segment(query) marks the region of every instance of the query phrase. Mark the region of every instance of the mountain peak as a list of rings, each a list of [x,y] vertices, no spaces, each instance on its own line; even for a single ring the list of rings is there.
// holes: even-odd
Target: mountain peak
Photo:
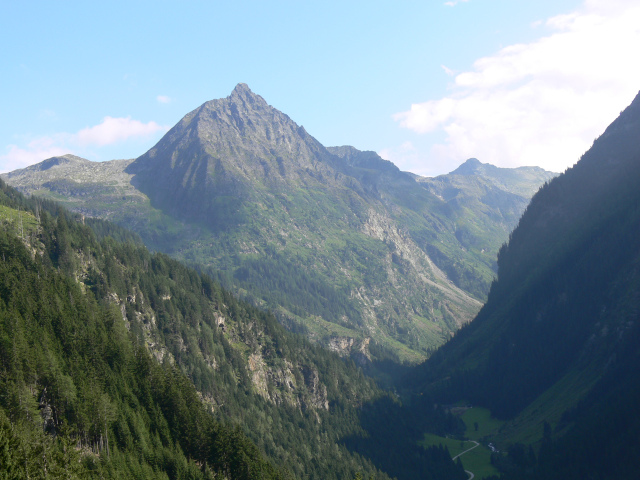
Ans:
[[[84,163],[89,162],[89,160],[70,154],[65,154],[65,155],[50,157],[37,164],[27,167],[27,169],[35,171],[44,171],[56,166],[63,165],[71,164]]]
[[[334,155],[344,160],[346,164],[352,167],[364,168],[367,169],[396,174],[400,172],[399,168],[391,162],[383,159],[374,151],[361,151],[349,145],[343,145],[345,146],[331,147],[327,147],[327,150]]]
[[[241,95],[245,94],[254,95],[249,86],[245,83],[239,82],[233,90],[231,95]]]
[[[260,96],[256,94],[251,90],[247,84],[243,83],[238,83],[228,98],[233,102],[236,101],[240,101],[244,103],[253,104],[260,103],[266,105],[266,101]]]
[[[153,147],[129,166],[126,173],[135,174],[136,187],[148,195],[152,201],[176,215],[202,219],[221,230],[223,221],[230,225],[240,219],[227,214],[232,208],[219,208],[223,202],[232,203],[238,211],[250,201],[249,196],[258,193],[257,185],[276,185],[281,189],[288,184],[291,188],[307,181],[319,182],[308,173],[338,162],[322,145],[286,115],[270,105],[260,96],[252,92],[247,84],[239,82],[228,97],[211,100],[189,113]],[[201,200],[209,196],[219,203],[202,204]]]
[[[451,174],[464,175],[471,175],[477,172],[478,168],[484,165],[476,158],[470,158],[462,164],[455,170],[451,172]]]

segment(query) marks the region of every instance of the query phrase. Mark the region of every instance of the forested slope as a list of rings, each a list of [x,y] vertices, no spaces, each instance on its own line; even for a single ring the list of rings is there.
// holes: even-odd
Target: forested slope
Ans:
[[[81,285],[65,272],[72,260],[69,247],[73,236],[63,213],[57,222],[44,211],[39,212],[41,228],[24,200],[14,195],[1,184],[0,203],[3,224],[0,230],[0,432],[0,470],[5,478],[165,478],[196,479],[217,478],[217,474],[235,478],[283,478],[288,476],[267,462],[253,443],[239,430],[215,420],[204,408],[192,383],[175,367],[154,361],[143,345],[131,341],[118,310],[83,292]],[[56,222],[55,239],[47,238],[50,222]],[[34,241],[44,234],[44,245]]]
[[[510,421],[497,438],[541,440],[539,458],[515,455],[511,458],[509,478],[636,478],[639,466],[637,431],[637,406],[640,399],[640,349],[640,153],[640,99],[639,95],[573,167],[543,187],[534,198],[498,257],[499,275],[480,314],[416,373],[413,380],[445,401],[465,400],[491,408],[493,415]]]
[[[276,478],[290,473],[297,478],[352,478],[357,472],[382,479],[391,475],[409,479],[419,470],[428,478],[461,474],[446,452],[413,448],[416,436],[427,428],[455,428],[455,423],[441,411],[432,410],[410,435],[388,437],[389,431],[375,431],[394,456],[379,457],[373,449],[352,440],[368,437],[373,427],[362,414],[364,405],[370,405],[390,420],[408,418],[410,412],[368,380],[356,366],[284,330],[272,316],[236,299],[212,280],[161,254],[150,254],[136,236],[106,222],[80,219],[49,202],[23,196],[1,183],[0,204],[2,275],[0,311],[3,396],[0,400],[3,418],[4,462],[35,473],[46,461],[60,469],[77,466],[78,474],[97,472],[105,477],[206,478],[216,472],[226,472],[233,478]]]

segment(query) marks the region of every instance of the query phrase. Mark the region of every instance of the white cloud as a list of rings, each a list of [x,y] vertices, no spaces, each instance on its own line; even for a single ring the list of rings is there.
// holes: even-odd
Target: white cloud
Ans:
[[[124,143],[129,140],[140,139],[147,139],[160,132],[166,132],[169,128],[152,121],[145,123],[126,117],[117,118],[106,116],[100,124],[91,127],[87,127],[73,134],[63,132],[39,137],[31,140],[24,146],[10,145],[6,148],[7,153],[0,156],[0,172],[6,172],[25,167],[51,157],[71,153],[82,154],[87,148],[102,147]]]
[[[548,19],[545,24],[553,33],[532,43],[511,45],[492,56],[479,59],[474,63],[473,70],[456,75],[450,96],[412,105],[410,110],[393,115],[401,126],[419,133],[445,131],[446,141],[433,146],[429,161],[436,163],[448,162],[452,169],[470,156],[500,166],[539,165],[550,170],[561,171],[573,164],[623,108],[629,104],[640,88],[640,64],[635,60],[640,46],[640,6],[635,1],[587,0],[580,10]]]
[[[16,145],[10,145],[7,147],[8,153],[4,155],[0,155],[0,173],[8,172],[17,169],[24,168],[28,166],[39,162],[50,157],[63,155],[69,152],[65,149],[54,145],[47,146],[38,141],[30,142],[27,148],[21,148]]]
[[[446,66],[445,65],[441,65],[441,67],[447,75],[452,76],[456,75],[455,74],[455,72]]]
[[[444,3],[445,6],[449,6],[452,7],[458,4],[459,3],[464,2],[462,3],[469,1],[467,0],[452,0]]]
[[[104,146],[124,141],[132,137],[147,137],[159,131],[166,130],[166,128],[152,121],[147,123],[143,123],[137,120],[133,120],[129,117],[114,118],[106,116],[101,124],[80,130],[74,137],[74,141],[81,145],[92,144],[90,145]]]
[[[417,152],[412,142],[408,141],[397,147],[383,149],[377,152],[380,157],[386,160],[390,160],[394,163],[404,165],[413,165],[417,159],[416,156]]]
[[[160,103],[167,104],[171,102],[172,100],[169,96],[163,95],[158,95],[156,98],[156,100]]]

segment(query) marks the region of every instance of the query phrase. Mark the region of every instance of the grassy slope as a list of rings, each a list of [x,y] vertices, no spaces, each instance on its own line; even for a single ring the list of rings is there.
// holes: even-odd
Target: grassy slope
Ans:
[[[425,434],[421,443],[424,447],[442,445],[448,448],[452,458],[471,448],[475,445],[472,440],[478,441],[481,445],[460,456],[464,468],[474,473],[475,477],[479,480],[499,473],[491,463],[491,451],[486,445],[493,436],[500,428],[504,422],[491,418],[490,413],[487,409],[475,407],[466,410],[461,416],[467,428],[465,434],[466,440],[442,437],[434,434]],[[477,421],[479,429],[476,431],[474,425]]]

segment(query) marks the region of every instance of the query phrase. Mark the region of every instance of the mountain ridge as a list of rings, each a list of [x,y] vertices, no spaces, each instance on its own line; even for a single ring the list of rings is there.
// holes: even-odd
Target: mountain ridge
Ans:
[[[227,98],[209,101],[187,114],[148,152],[128,163],[104,164],[105,172],[112,168],[118,185],[111,185],[107,174],[90,165],[55,179],[25,171],[12,172],[2,177],[24,191],[63,200],[67,206],[88,216],[108,218],[137,231],[149,247],[166,252],[212,274],[239,295],[264,308],[270,308],[290,329],[303,331],[323,344],[352,345],[342,353],[360,355],[362,345],[368,345],[365,358],[390,355],[414,362],[424,357],[476,314],[494,275],[494,256],[500,244],[490,235],[478,235],[478,224],[467,220],[477,214],[504,240],[516,213],[524,207],[525,197],[507,196],[497,187],[492,187],[504,202],[517,202],[503,209],[486,204],[464,183],[455,188],[476,199],[471,207],[458,200],[447,202],[429,187],[372,152],[361,152],[351,147],[325,147],[284,114],[240,83]],[[542,175],[540,183],[551,174]]]

